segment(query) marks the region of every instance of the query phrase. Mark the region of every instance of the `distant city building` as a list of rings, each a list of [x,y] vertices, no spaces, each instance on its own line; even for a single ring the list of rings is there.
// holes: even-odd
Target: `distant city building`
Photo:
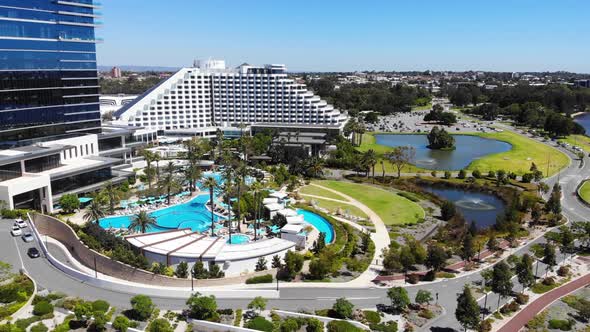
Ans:
[[[111,70],[111,77],[114,78],[122,78],[121,69],[117,67],[113,67]]]
[[[195,66],[181,69],[169,78],[148,90],[134,101],[125,105],[115,113],[118,123],[158,130],[180,132],[197,136],[213,136],[217,128],[235,128],[239,125],[267,125],[281,128],[285,125],[302,128],[314,127],[341,130],[349,117],[308,90],[304,84],[300,84],[287,77],[285,65],[276,64],[261,66],[253,66],[245,63],[234,69],[227,68],[223,60],[195,61]]]
[[[577,87],[590,88],[590,79],[585,79],[581,80],[576,80],[573,85]]]
[[[511,78],[514,79],[518,79],[520,78],[520,74],[518,72],[514,72],[511,74]]]

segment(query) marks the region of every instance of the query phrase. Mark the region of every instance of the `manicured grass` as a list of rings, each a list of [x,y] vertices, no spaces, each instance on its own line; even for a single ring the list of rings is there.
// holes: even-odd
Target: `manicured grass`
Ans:
[[[483,172],[502,169],[521,175],[528,172],[533,161],[545,176],[554,174],[568,165],[569,159],[565,154],[554,148],[539,142],[512,132],[505,131],[497,133],[475,133],[473,134],[481,137],[503,141],[511,144],[513,148],[509,151],[490,155],[474,161],[469,165],[468,169],[473,170],[478,169]]]
[[[563,142],[568,143],[572,145],[578,146],[588,153],[589,151],[590,153],[590,137],[583,135],[571,135],[565,138],[559,139],[560,142]]]
[[[554,174],[561,169],[567,166],[569,162],[568,157],[564,154],[556,149],[539,142],[512,132],[504,131],[505,132],[481,133],[462,133],[462,135],[472,135],[490,139],[494,139],[506,142],[512,145],[512,149],[509,151],[489,155],[473,161],[467,168],[469,170],[479,169],[482,173],[486,173],[490,170],[496,171],[502,169],[508,172],[513,172],[519,175],[529,172],[530,166],[534,162],[540,170],[542,170],[545,176]],[[358,150],[363,152],[372,149],[380,156],[392,150],[392,147],[376,144],[375,133],[368,133],[363,135],[363,141]],[[430,170],[421,169],[414,166],[404,168],[403,172],[430,173]],[[396,172],[393,166],[389,163],[385,161],[385,166],[386,172]],[[377,163],[375,175],[381,174],[381,165]]]
[[[342,210],[355,216],[366,219],[368,218],[366,214],[361,210],[355,206],[348,204],[341,203],[328,200],[311,197],[307,197],[303,196],[307,201],[315,201],[319,207],[324,208],[330,211],[335,211],[340,208]]]
[[[417,204],[405,198],[383,189],[367,185],[337,181],[323,180],[314,183],[339,191],[359,201],[378,214],[386,225],[407,224],[412,224],[417,222],[425,216],[423,209]]]
[[[428,103],[428,104],[421,106],[412,106],[412,111],[416,111],[431,110],[432,108],[432,103]]]
[[[590,203],[590,181],[586,181],[581,187],[579,191],[581,198],[585,201],[589,203]]]
[[[346,199],[342,196],[327,190],[312,185],[309,185],[302,187],[299,191],[300,194],[304,194],[320,196],[328,198],[336,199],[346,201]]]

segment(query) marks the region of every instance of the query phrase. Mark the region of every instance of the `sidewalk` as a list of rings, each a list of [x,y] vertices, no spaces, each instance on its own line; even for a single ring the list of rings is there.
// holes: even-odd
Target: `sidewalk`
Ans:
[[[546,293],[534,301],[521,311],[518,313],[509,321],[498,330],[498,332],[509,332],[518,331],[522,328],[532,319],[552,303],[562,297],[580,288],[590,284],[590,273],[585,275],[553,290]]]

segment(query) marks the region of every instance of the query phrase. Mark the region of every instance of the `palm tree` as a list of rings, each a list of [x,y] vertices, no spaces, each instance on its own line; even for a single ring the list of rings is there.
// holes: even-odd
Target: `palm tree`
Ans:
[[[249,172],[246,166],[243,162],[240,162],[236,170],[237,180],[236,178],[237,190],[237,215],[238,223],[242,222],[241,221],[241,192],[242,186],[244,183],[245,179]]]
[[[170,200],[171,192],[180,188],[181,187],[176,178],[176,165],[170,160],[165,169],[165,176],[159,182],[161,187],[165,188],[167,195],[167,204],[170,205]]]
[[[159,153],[154,153],[153,159],[156,163],[156,181],[159,182],[160,180],[160,174],[159,161],[161,161],[161,157]]]
[[[151,162],[154,161],[154,153],[148,150],[143,150],[142,155],[144,156],[146,163],[146,169],[145,174],[147,178],[148,182],[148,186],[150,190],[151,189],[152,177],[153,177],[151,165]]]
[[[225,181],[224,190],[224,198],[226,198],[226,202],[228,209],[228,217],[227,222],[228,220],[229,238],[229,242],[231,245],[231,232],[232,228],[231,207],[231,196],[232,188],[233,174],[234,172],[232,168],[228,167],[226,167],[223,172]]]
[[[113,215],[116,202],[117,201],[121,199],[122,194],[120,190],[116,187],[115,187],[111,181],[108,181],[105,187],[103,188],[102,193],[104,197],[105,197],[107,201],[109,206],[109,211],[111,215],[112,213]]]
[[[259,182],[255,182],[251,187],[250,189],[254,192],[254,238],[255,242],[257,240],[258,232],[257,233],[258,228],[259,210],[259,203],[261,194],[262,186]]]
[[[201,172],[202,174],[200,167],[197,165],[188,164],[190,165],[184,170],[184,175],[186,179],[189,183],[189,188],[192,193],[196,190],[196,181],[201,178]]]
[[[151,217],[146,211],[142,210],[136,215],[134,217],[131,223],[128,227],[129,230],[138,230],[142,233],[145,233],[148,228],[150,227],[157,226],[157,224],[155,218]]]
[[[309,162],[307,171],[310,177],[314,177],[314,178],[323,176],[324,160],[320,158],[316,157],[312,157]]]
[[[212,236],[214,233],[214,211],[215,207],[214,198],[214,191],[219,185],[215,178],[211,177],[208,177],[204,180],[203,185],[208,188],[209,188],[210,197],[211,219],[211,230]]]
[[[364,153],[362,157],[361,163],[366,167],[366,172],[367,178],[369,175],[369,170],[372,169],[373,177],[374,179],[374,174],[375,166],[377,162],[377,157],[375,151],[371,149],[370,149]]]
[[[88,222],[94,222],[98,223],[98,220],[104,217],[105,215],[104,209],[104,205],[102,199],[99,195],[95,195],[92,200],[86,208],[83,217],[84,220]]]

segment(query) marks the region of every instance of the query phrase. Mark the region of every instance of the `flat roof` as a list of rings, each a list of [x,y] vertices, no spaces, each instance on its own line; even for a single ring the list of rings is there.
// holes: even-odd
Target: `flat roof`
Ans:
[[[32,159],[50,155],[58,154],[69,146],[66,145],[56,144],[46,145],[42,146],[38,145],[32,145],[19,147],[11,149],[4,150],[0,150],[0,165],[3,165],[18,162],[24,160]]]

